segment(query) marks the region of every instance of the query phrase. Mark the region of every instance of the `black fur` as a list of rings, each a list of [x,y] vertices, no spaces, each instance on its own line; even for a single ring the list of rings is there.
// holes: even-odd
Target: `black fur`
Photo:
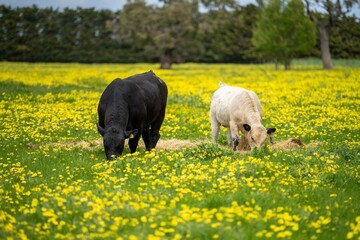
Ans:
[[[248,132],[251,130],[251,126],[247,124],[243,124],[244,129]]]
[[[151,71],[132,76],[122,80],[117,78],[109,84],[101,96],[98,108],[98,114],[99,120],[97,125],[99,133],[103,136],[104,148],[107,159],[111,159],[122,154],[124,147],[124,140],[130,137],[129,141],[129,145],[131,153],[136,151],[140,137],[141,135],[145,145],[146,149],[149,150],[155,147],[160,137],[159,131],[164,119],[168,92],[166,84]]]
[[[277,128],[268,128],[267,130],[267,134],[272,135],[275,133],[276,129]]]

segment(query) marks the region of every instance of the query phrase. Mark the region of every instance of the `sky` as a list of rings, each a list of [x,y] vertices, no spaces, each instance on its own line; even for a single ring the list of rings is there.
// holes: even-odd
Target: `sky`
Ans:
[[[14,7],[12,8],[18,7],[22,7],[36,5],[40,8],[52,7],[56,9],[58,8],[61,10],[67,7],[75,9],[78,7],[85,8],[107,9],[114,11],[120,10],[127,1],[128,0],[0,0],[0,5],[4,5]],[[354,14],[360,19],[360,5],[354,7],[351,15]],[[242,4],[255,3],[255,0],[238,0],[238,2]],[[158,3],[158,0],[146,0],[147,3],[152,5]]]
[[[115,11],[122,9],[123,5],[126,4],[127,0],[0,0],[0,5],[10,6],[14,8],[19,7],[25,7],[35,5],[40,8],[52,7],[52,8],[61,10],[67,7],[69,8],[76,9],[77,7],[86,8],[94,8],[98,10],[101,9],[107,9]],[[251,3],[255,3],[257,0],[237,0],[241,5],[245,5]],[[147,4],[154,5],[160,4],[158,0],[146,0]]]
[[[82,8],[91,8],[93,7],[97,9],[109,9],[113,11],[120,10],[127,1],[128,0],[0,0],[0,5],[2,4],[13,7],[22,7],[36,5],[40,8],[50,7],[62,9],[66,7],[73,8],[81,7]],[[238,0],[238,2],[242,4],[255,3],[255,0]],[[146,0],[147,3],[151,5],[160,3],[158,0]]]
[[[90,8],[94,7],[96,9],[109,9],[113,11],[116,11],[121,9],[123,5],[128,1],[126,0],[0,0],[0,5],[4,5],[14,7],[22,7],[36,5],[40,8],[52,7],[56,9],[64,9],[65,7],[74,8],[80,7],[83,8]],[[148,4],[152,4],[157,3],[157,0],[147,0]]]

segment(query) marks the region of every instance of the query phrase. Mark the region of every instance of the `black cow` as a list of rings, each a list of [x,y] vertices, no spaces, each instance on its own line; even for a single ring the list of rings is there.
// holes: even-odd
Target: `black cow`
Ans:
[[[103,136],[103,140],[106,157],[109,160],[122,154],[124,147],[124,140],[129,137],[129,147],[132,154],[136,151],[140,137],[141,135],[145,145],[146,149],[149,150],[155,147],[160,137],[159,131],[164,119],[168,92],[165,82],[158,77],[151,71],[132,76],[122,80],[118,79],[113,80],[107,87],[101,96],[98,108],[98,114],[99,120],[97,126],[99,133]]]

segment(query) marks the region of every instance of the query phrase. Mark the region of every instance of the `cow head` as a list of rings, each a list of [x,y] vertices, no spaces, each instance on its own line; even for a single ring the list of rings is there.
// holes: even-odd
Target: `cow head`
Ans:
[[[256,124],[252,126],[245,124],[243,125],[244,131],[243,130],[246,141],[249,143],[251,149],[255,148],[255,147],[260,149],[264,146],[267,135],[269,135],[271,143],[273,143],[273,137],[276,130],[276,128],[270,128],[266,129],[263,125],[259,124]]]
[[[125,139],[130,137],[131,134],[135,135],[139,132],[138,131],[137,129],[128,131],[124,131],[114,127],[110,127],[105,130],[98,125],[98,129],[99,133],[103,136],[103,143],[106,156],[107,160],[111,160],[121,155],[124,149]]]

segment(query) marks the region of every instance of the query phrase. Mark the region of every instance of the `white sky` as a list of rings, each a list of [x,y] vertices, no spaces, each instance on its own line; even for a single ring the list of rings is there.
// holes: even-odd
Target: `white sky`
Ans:
[[[34,4],[41,8],[49,7],[58,8],[62,9],[66,7],[73,8],[80,7],[85,8],[89,8],[93,7],[97,9],[109,9],[115,11],[121,9],[123,5],[128,1],[126,0],[0,0],[0,5],[3,4],[14,7],[20,7],[31,6]],[[245,5],[249,3],[255,3],[255,0],[238,0],[238,2]],[[149,4],[156,4],[160,2],[157,0],[145,0]]]
[[[22,7],[36,5],[40,8],[50,7],[62,9],[66,7],[73,8],[81,7],[82,8],[91,8],[93,7],[97,9],[109,9],[115,11],[120,10],[127,0],[0,0],[0,5],[3,4],[7,6],[16,7]],[[154,0],[149,0],[147,2],[149,3],[158,1]]]
[[[67,7],[74,9],[78,7],[85,8],[90,8],[94,7],[96,9],[109,9],[113,11],[120,10],[127,1],[128,0],[0,0],[0,5],[4,5],[14,7],[22,7],[36,5],[40,8],[51,7],[55,9],[59,8],[61,10]],[[352,15],[354,13],[359,19],[360,13],[360,5],[353,7]],[[251,3],[255,4],[256,0],[237,0],[241,5],[245,5]],[[146,0],[147,3],[152,5],[157,4],[160,2],[157,0]]]

